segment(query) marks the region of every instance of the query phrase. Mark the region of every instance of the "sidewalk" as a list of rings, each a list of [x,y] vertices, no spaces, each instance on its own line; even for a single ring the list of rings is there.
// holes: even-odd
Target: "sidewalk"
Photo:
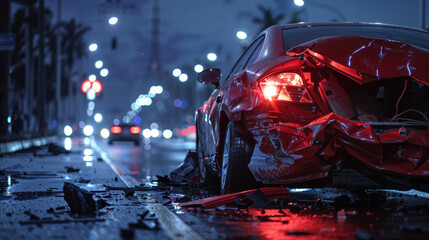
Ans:
[[[0,157],[0,239],[120,239],[135,236],[134,239],[167,239],[166,233],[158,228],[156,221],[144,219],[151,215],[142,201],[148,193],[140,192],[128,192],[123,190],[127,187],[89,145],[85,145],[81,139],[72,139],[71,154],[62,154],[55,156],[48,152],[46,147],[33,152],[20,152]],[[90,214],[77,214],[71,213],[70,208],[64,198],[63,188],[64,182],[69,182],[94,193],[97,197],[106,201],[110,205]],[[107,190],[105,185],[112,187],[118,190]],[[144,220],[148,224],[139,224]],[[57,144],[64,146],[64,141]]]

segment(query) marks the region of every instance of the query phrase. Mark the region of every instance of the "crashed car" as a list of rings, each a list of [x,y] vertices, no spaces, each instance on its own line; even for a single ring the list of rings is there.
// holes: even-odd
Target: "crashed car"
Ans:
[[[206,184],[219,182],[222,193],[241,191],[261,184],[292,184],[325,182],[336,171],[350,169],[379,183],[403,189],[411,188],[428,190],[429,176],[429,66],[429,33],[423,30],[393,25],[350,23],[306,24],[271,26],[262,32],[241,56],[227,76],[221,79],[220,69],[207,69],[198,75],[198,81],[205,84],[214,84],[216,89],[205,103],[196,111],[197,147],[201,182]]]

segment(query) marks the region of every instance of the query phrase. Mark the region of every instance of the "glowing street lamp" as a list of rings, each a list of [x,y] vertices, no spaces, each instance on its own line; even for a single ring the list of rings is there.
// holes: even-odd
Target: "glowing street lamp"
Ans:
[[[89,45],[89,50],[92,52],[96,51],[98,49],[98,45],[95,43],[93,43]]]
[[[102,114],[98,113],[97,112],[94,116],[94,120],[98,123],[101,122],[103,118]]]
[[[94,82],[96,80],[96,76],[93,74],[91,75],[90,75],[88,79],[89,79],[90,82]]]
[[[174,77],[179,77],[181,73],[182,73],[180,69],[176,68],[177,69],[174,69],[172,73]]]
[[[105,68],[100,71],[100,75],[103,77],[106,77],[109,73],[108,69]]]
[[[204,69],[204,67],[200,64],[198,64],[194,66],[194,71],[197,73],[199,73],[203,71]]]
[[[294,0],[294,4],[297,6],[302,7],[304,4],[304,0]]]
[[[98,70],[99,69],[103,66],[103,61],[99,60],[95,62],[95,66]]]
[[[118,18],[116,17],[111,17],[108,21],[110,25],[114,25],[118,22]]]
[[[208,53],[207,55],[207,59],[210,61],[216,61],[217,57],[218,56],[214,53]]]
[[[179,75],[179,80],[182,82],[186,82],[188,79],[188,75],[184,73],[183,73]]]
[[[236,34],[237,38],[240,38],[238,39],[243,40],[247,38],[247,33],[243,31],[238,31]]]

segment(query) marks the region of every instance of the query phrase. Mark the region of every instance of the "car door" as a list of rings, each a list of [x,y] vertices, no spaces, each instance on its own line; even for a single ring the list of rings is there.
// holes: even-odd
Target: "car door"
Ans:
[[[225,91],[231,84],[234,80],[242,76],[245,66],[249,65],[250,61],[254,62],[259,55],[263,44],[264,36],[262,36],[257,39],[249,46],[236,63],[229,74],[221,83],[220,87],[215,90],[207,101],[202,108],[203,116],[202,122],[203,122],[202,134],[204,135],[205,148],[204,155],[205,158],[210,158],[215,156],[219,149],[219,140],[221,125],[221,107],[223,95]]]

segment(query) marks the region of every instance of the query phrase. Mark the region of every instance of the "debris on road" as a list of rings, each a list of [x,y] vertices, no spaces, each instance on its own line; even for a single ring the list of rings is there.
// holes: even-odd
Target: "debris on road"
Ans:
[[[81,183],[88,183],[92,181],[90,179],[86,179],[81,177],[82,178],[77,179],[76,182]]]
[[[190,208],[201,207],[208,209],[213,208],[224,205],[236,203],[236,199],[242,197],[242,199],[246,198],[248,200],[253,202],[249,206],[255,203],[260,204],[267,204],[266,200],[260,195],[262,194],[267,199],[282,199],[286,198],[289,192],[286,188],[282,187],[268,187],[264,188],[248,190],[240,192],[211,197],[183,203],[179,203],[179,206],[186,208]]]
[[[130,197],[134,196],[135,191],[131,189],[124,189],[123,192],[125,196],[126,197]]]
[[[65,148],[55,144],[51,143],[49,144],[48,145],[48,152],[54,154],[52,155],[66,154],[70,154],[70,151],[65,149]]]
[[[66,169],[67,173],[75,172],[79,172],[80,170],[81,169],[71,167],[69,166],[65,166],[64,168]]]
[[[51,218],[47,219],[43,219],[24,221],[23,221],[18,222],[22,225],[34,224],[38,225],[43,224],[55,224],[74,223],[79,223],[100,222],[104,222],[105,220],[106,219],[98,218],[86,218],[66,219],[54,219]]]
[[[170,173],[170,177],[173,182],[194,182],[195,178],[199,176],[198,166],[198,158],[197,153],[189,150],[186,156],[184,161],[174,170]]]
[[[94,194],[75,185],[69,182],[65,182],[63,187],[64,197],[65,200],[69,206],[72,212],[79,213],[94,213],[99,210],[108,205],[104,200],[100,199],[94,200]]]

